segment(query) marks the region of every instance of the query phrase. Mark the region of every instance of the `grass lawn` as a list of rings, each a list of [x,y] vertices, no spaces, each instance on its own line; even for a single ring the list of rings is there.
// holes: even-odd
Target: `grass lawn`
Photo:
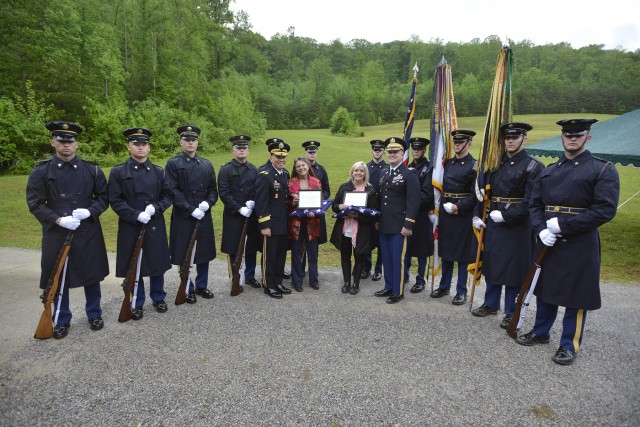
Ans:
[[[291,165],[296,157],[303,155],[302,142],[311,139],[322,142],[317,159],[328,171],[333,195],[338,190],[340,184],[348,180],[348,170],[353,163],[361,160],[366,162],[370,160],[370,139],[385,139],[391,136],[402,136],[402,123],[381,126],[363,127],[364,137],[339,137],[331,135],[327,129],[303,130],[268,130],[264,138],[277,137],[284,139],[293,148],[286,164]],[[602,250],[602,280],[622,282],[640,282],[640,215],[640,194],[621,206],[615,219],[601,228]],[[27,176],[0,176],[0,246],[10,246],[39,249],[41,234],[40,225],[27,209],[25,195]],[[534,125],[534,130],[529,133],[529,144],[559,135],[559,127],[554,123],[558,120],[575,116],[571,114],[556,115],[531,115],[514,117],[514,121],[524,121]],[[621,179],[620,205],[640,190],[640,169],[617,166]],[[472,154],[477,158],[483,136],[484,125],[486,117],[459,118],[459,128],[478,131],[471,149]],[[116,251],[117,217],[110,208],[101,216],[108,251]],[[329,243],[320,247],[320,264],[326,266],[339,266],[339,252]],[[263,164],[268,158],[265,145],[260,141],[253,145],[249,159],[256,166]],[[221,240],[222,204],[213,208],[214,225],[218,248]],[[419,120],[414,124],[413,136],[429,137],[430,120]],[[217,172],[220,166],[232,158],[227,152],[203,155],[212,161]],[[614,117],[613,115],[575,114],[576,117],[595,117],[602,121]],[[328,234],[330,234],[334,221],[331,215],[327,215]],[[154,161],[164,167],[166,158]],[[554,159],[542,158],[545,164],[551,163]],[[77,154],[82,155],[82,140]],[[108,178],[109,169],[103,169]],[[170,216],[166,214],[167,223]]]

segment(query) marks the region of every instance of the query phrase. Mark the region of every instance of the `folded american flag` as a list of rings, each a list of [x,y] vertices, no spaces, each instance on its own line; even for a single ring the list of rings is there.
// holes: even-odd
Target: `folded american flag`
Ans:
[[[369,207],[364,207],[348,206],[332,216],[335,218],[342,218],[346,217],[349,212],[355,212],[362,215],[371,216],[376,216],[380,215],[380,212],[374,209],[368,208]]]
[[[323,200],[321,209],[298,209],[290,213],[288,217],[306,217],[309,212],[311,212],[315,215],[323,215],[328,208],[332,205],[333,201],[332,199]]]

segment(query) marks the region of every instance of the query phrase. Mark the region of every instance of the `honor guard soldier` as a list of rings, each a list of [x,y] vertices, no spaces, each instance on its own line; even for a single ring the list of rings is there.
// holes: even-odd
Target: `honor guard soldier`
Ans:
[[[46,289],[51,272],[56,268],[56,260],[67,237],[72,236],[69,252],[54,301],[53,337],[59,339],[68,335],[72,315],[69,305],[69,288],[83,287],[86,299],[85,308],[91,330],[100,330],[104,326],[100,304],[101,296],[100,282],[109,274],[108,259],[99,216],[108,208],[107,185],[105,175],[97,165],[83,160],[75,154],[78,147],[77,137],[83,129],[75,123],[59,121],[46,123],[46,127],[51,133],[50,145],[56,150],[54,156],[37,164],[29,176],[26,191],[27,203],[30,211],[42,225],[42,244],[40,289]]]
[[[500,307],[502,288],[505,288],[504,317],[499,326],[506,329],[512,319],[515,309],[515,301],[532,261],[535,241],[529,218],[528,204],[532,183],[544,168],[543,164],[524,151],[527,140],[527,133],[533,127],[526,123],[513,123],[503,124],[500,129],[506,148],[497,171],[491,174],[491,200],[489,206],[483,245],[482,272],[485,278],[486,288],[483,305],[471,311],[474,316],[483,317],[496,314]],[[477,204],[476,215],[473,219],[474,226],[479,229],[486,224],[480,218],[482,204]]]
[[[374,294],[378,297],[388,297],[387,302],[391,304],[401,301],[404,297],[404,269],[408,237],[411,236],[420,204],[420,198],[415,196],[420,194],[418,175],[403,164],[403,154],[407,147],[403,138],[392,137],[384,141],[390,166],[382,172],[379,183],[379,209],[381,213],[378,226],[380,245],[382,257],[385,285],[383,289]]]
[[[164,170],[159,166],[153,164],[149,159],[151,130],[143,128],[131,128],[122,132],[128,141],[128,149],[131,155],[127,162],[114,166],[110,173],[108,184],[109,203],[118,217],[117,253],[116,260],[116,277],[125,277],[137,239],[143,226],[145,230],[142,249],[139,280],[135,292],[131,316],[135,321],[143,318],[143,308],[145,300],[144,277],[149,276],[149,292],[153,307],[160,313],[166,312],[168,307],[165,301],[166,295],[164,288],[164,273],[171,268],[171,264],[165,223],[163,212],[172,205],[170,192],[164,179]]]
[[[168,160],[165,170],[165,177],[173,198],[173,208],[171,216],[170,235],[170,250],[172,263],[179,266],[183,263],[189,244],[190,239],[197,222],[200,222],[197,234],[194,262],[196,267],[195,291],[192,280],[187,286],[186,302],[192,304],[196,302],[196,293],[206,299],[210,299],[214,297],[213,293],[208,289],[208,278],[209,262],[216,258],[215,238],[210,208],[214,206],[218,199],[215,170],[211,162],[199,156],[196,152],[201,131],[197,126],[185,125],[177,128],[177,132],[180,137],[179,141],[182,148],[182,153]]]
[[[258,223],[263,238],[262,251],[263,285],[265,294],[272,298],[280,299],[285,294],[290,294],[291,290],[283,286],[282,282],[284,278],[284,269],[288,247],[288,217],[287,194],[289,175],[285,167],[286,159],[291,147],[280,138],[270,138],[268,146],[270,154],[271,165],[261,167],[256,185],[255,211],[258,217]]]
[[[463,305],[466,299],[467,266],[475,252],[476,240],[471,226],[476,202],[474,191],[476,176],[477,161],[469,153],[469,149],[476,132],[469,130],[457,130],[450,132],[453,137],[455,156],[444,163],[443,191],[441,201],[442,210],[439,219],[439,250],[442,261],[442,274],[439,287],[431,293],[431,297],[439,298],[450,293],[454,262],[458,262],[458,274],[456,294],[452,301],[453,305]]]
[[[590,129],[597,119],[569,119],[556,122],[563,128],[561,137],[564,153],[557,162],[544,169],[534,184],[529,208],[534,231],[538,234],[541,243],[549,247],[541,264],[541,270],[535,291],[537,306],[535,325],[532,330],[516,339],[519,344],[530,345],[548,343],[550,338],[549,332],[556,318],[559,306],[565,307],[560,344],[552,360],[560,365],[569,365],[573,363],[581,344],[588,310],[595,310],[601,307],[599,282],[600,272],[600,242],[598,227],[613,219],[616,213],[619,199],[619,175],[613,164],[595,157],[585,147],[591,138]]]
[[[411,169],[415,170],[419,177],[420,188],[426,190],[431,189],[430,193],[425,194],[426,197],[422,197],[422,189],[420,207],[413,230],[413,234],[408,240],[407,256],[405,260],[405,283],[408,283],[412,257],[416,257],[418,261],[418,267],[415,284],[409,291],[413,293],[418,293],[424,290],[425,285],[428,273],[427,268],[427,258],[433,254],[434,245],[433,240],[433,229],[427,213],[434,208],[432,204],[433,200],[433,192],[430,186],[425,187],[425,181],[431,181],[431,171],[430,164],[425,156],[426,148],[429,144],[431,140],[420,137],[412,137],[409,141],[412,151],[413,161],[407,166]]]
[[[256,188],[256,183],[258,176],[258,169],[248,161],[250,137],[245,135],[236,135],[229,138],[232,148],[233,159],[221,166],[218,176],[218,192],[220,199],[224,205],[221,251],[229,256],[229,276],[232,277],[232,266],[235,265],[237,253],[243,228],[246,222],[247,226],[244,261],[245,259],[244,282],[255,288],[262,287],[255,278],[256,258],[259,242],[259,235],[257,217],[253,212],[255,206]]]
[[[331,193],[328,174],[325,168],[316,161],[318,150],[321,145],[319,141],[310,140],[302,143],[302,146],[305,151],[305,156],[310,163],[315,174],[316,178],[320,180],[322,187],[322,199],[325,200],[330,199]],[[318,239],[318,244],[322,244],[327,242],[326,220],[324,215],[320,215],[320,235]],[[306,257],[303,257],[302,264],[303,268],[303,272],[305,271]]]
[[[388,168],[388,164],[384,161],[384,141],[376,139],[370,141],[372,152],[372,160],[367,165],[369,176],[369,181],[373,186],[377,194],[378,193],[380,177],[383,170]],[[372,278],[373,281],[379,281],[382,277],[382,259],[379,247],[378,249],[375,266],[373,265],[372,258],[372,254],[370,253],[365,256],[363,270],[361,277],[363,279],[368,278],[371,273],[372,266],[374,268]],[[378,232],[374,229],[372,232],[372,247],[378,245]]]

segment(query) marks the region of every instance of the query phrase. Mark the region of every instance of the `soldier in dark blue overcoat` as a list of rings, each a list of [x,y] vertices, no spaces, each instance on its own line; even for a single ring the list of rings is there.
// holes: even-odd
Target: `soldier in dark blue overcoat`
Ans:
[[[196,293],[206,299],[213,299],[213,294],[208,288],[208,278],[209,262],[216,258],[216,249],[214,232],[210,209],[214,206],[218,199],[215,169],[210,161],[199,156],[196,151],[199,143],[200,128],[190,125],[185,125],[178,128],[177,132],[180,136],[180,144],[183,151],[178,155],[168,160],[165,170],[165,175],[173,200],[173,208],[171,216],[170,235],[170,250],[172,263],[179,266],[183,263],[196,222],[200,221],[197,236],[194,262],[196,267],[195,291],[193,280],[188,285],[186,303],[196,303]]]
[[[541,271],[535,290],[537,308],[535,325],[530,332],[518,337],[516,341],[523,345],[548,343],[550,338],[549,332],[556,318],[559,306],[565,307],[559,347],[553,357],[553,361],[562,365],[572,364],[581,344],[588,310],[595,310],[601,307],[599,282],[600,264],[600,243],[598,227],[613,219],[616,213],[619,197],[619,175],[613,164],[595,157],[585,147],[591,138],[590,129],[597,119],[569,119],[556,122],[563,128],[561,137],[564,153],[557,162],[544,169],[534,184],[529,210],[534,231],[538,234],[540,242],[537,249],[544,245],[549,247],[541,265]]]
[[[369,173],[369,181],[373,186],[377,193],[379,190],[379,186],[380,176],[383,170],[389,166],[384,160],[384,141],[376,139],[370,141],[372,152],[372,160],[367,165]],[[375,265],[373,265],[371,253],[367,254],[364,261],[363,271],[361,276],[362,280],[368,278],[371,273],[371,269],[373,268],[372,281],[379,281],[382,277],[382,259],[379,247],[378,248]],[[378,232],[374,228],[372,231],[372,241],[371,248],[378,246]]]
[[[143,317],[143,307],[145,300],[144,277],[149,276],[149,294],[156,312],[164,313],[169,309],[165,301],[166,295],[164,288],[164,274],[171,266],[165,221],[163,212],[172,205],[171,195],[164,179],[164,170],[149,160],[151,130],[143,128],[131,128],[122,132],[128,141],[128,146],[131,156],[125,163],[114,166],[110,173],[108,185],[109,203],[118,216],[118,226],[116,268],[116,277],[125,277],[137,239],[143,225],[145,226],[138,285],[134,292],[132,318],[137,321]]]
[[[100,304],[101,296],[100,282],[109,274],[108,258],[99,217],[108,207],[107,184],[103,171],[95,164],[83,160],[75,154],[78,147],[77,137],[83,129],[75,123],[55,121],[45,124],[52,134],[50,144],[55,150],[54,156],[37,164],[29,176],[26,191],[27,203],[30,211],[42,225],[42,247],[40,288],[45,289],[59,252],[69,234],[73,234],[69,253],[54,302],[53,321],[54,325],[53,337],[59,339],[68,335],[72,315],[69,305],[69,288],[83,287],[86,299],[85,309],[91,330],[100,330],[104,326]]]
[[[535,238],[533,234],[528,211],[530,191],[534,180],[544,168],[543,164],[524,151],[527,140],[527,134],[532,128],[530,124],[513,122],[500,126],[505,145],[505,151],[497,171],[491,174],[491,198],[489,206],[484,237],[484,248],[482,256],[482,273],[485,277],[486,287],[483,305],[473,310],[472,315],[479,317],[496,314],[500,307],[500,302],[503,286],[505,289],[504,315],[500,327],[507,329],[515,310],[515,301],[532,261]],[[478,204],[473,222],[478,228],[485,225],[480,217],[483,204]]]

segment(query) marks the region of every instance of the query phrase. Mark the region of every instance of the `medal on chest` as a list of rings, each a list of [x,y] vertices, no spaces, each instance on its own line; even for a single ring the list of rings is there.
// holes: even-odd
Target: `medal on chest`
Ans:
[[[279,181],[275,180],[274,181],[273,185],[274,191],[274,199],[278,199],[279,197],[280,184]]]

